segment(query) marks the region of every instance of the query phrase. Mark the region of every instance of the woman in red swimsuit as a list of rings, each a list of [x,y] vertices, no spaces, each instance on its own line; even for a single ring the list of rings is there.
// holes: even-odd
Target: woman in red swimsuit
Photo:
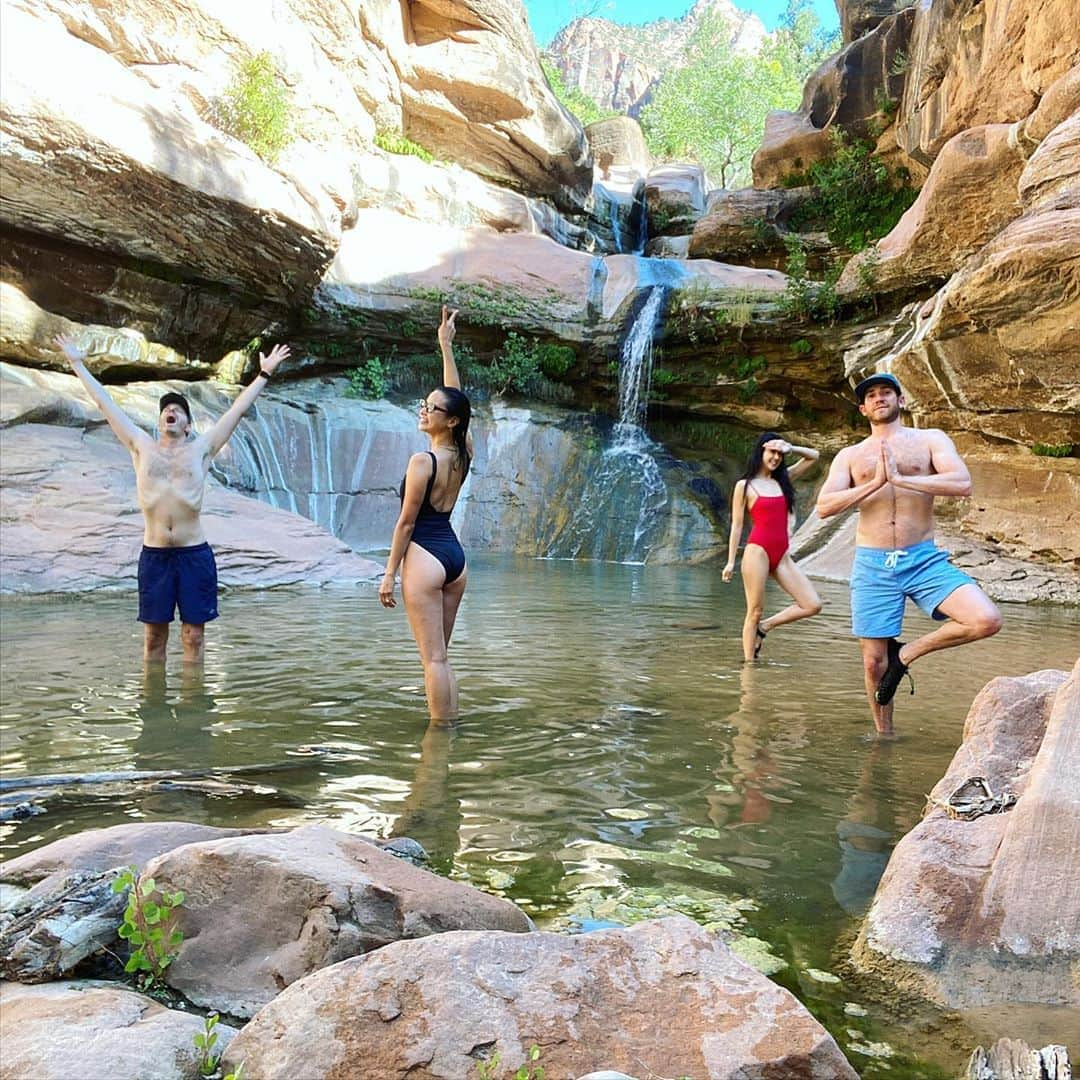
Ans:
[[[794,517],[795,496],[791,481],[809,470],[820,456],[817,451],[807,447],[794,446],[769,431],[758,438],[743,476],[736,484],[732,499],[728,561],[721,575],[725,582],[731,581],[746,512],[750,516],[752,528],[744,550],[741,569],[747,606],[742,635],[744,658],[749,662],[758,656],[767,633],[775,627],[813,616],[821,611],[821,602],[810,580],[795,564],[788,551],[791,521]],[[767,619],[762,619],[766,579],[771,576],[792,597],[793,603]],[[802,459],[789,470],[784,462],[784,455],[791,451]]]

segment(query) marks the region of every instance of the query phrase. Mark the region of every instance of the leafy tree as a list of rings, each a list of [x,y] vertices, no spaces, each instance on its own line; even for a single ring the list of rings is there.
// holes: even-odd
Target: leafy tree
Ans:
[[[761,141],[766,113],[774,109],[796,109],[806,77],[835,46],[835,39],[824,35],[808,0],[789,0],[788,10],[779,28],[755,55],[736,54],[730,47],[731,26],[718,12],[711,12],[702,19],[688,47],[686,65],[667,74],[658,84],[651,103],[642,112],[642,122],[651,151],[660,158],[680,158],[698,161],[721,187],[739,186],[748,182],[750,158]]]
[[[567,87],[559,70],[547,60],[542,60],[542,67],[552,91],[567,110],[573,114],[583,126],[587,125],[599,120],[608,118],[619,114],[612,110],[603,110],[596,102],[577,87]]]

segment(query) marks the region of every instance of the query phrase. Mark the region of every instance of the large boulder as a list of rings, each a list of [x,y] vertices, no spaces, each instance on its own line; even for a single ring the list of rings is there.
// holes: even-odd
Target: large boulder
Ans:
[[[631,170],[642,178],[648,174],[653,164],[652,157],[646,145],[642,128],[636,120],[628,116],[615,116],[589,124],[585,130],[595,161],[600,168],[622,167]]]
[[[1011,125],[1002,124],[970,129],[955,136],[940,151],[916,200],[886,237],[849,260],[836,286],[840,295],[857,296],[869,289],[878,294],[942,283],[1021,212],[1016,186],[1025,160],[1011,135]]]
[[[1020,137],[1031,146],[1036,146],[1056,127],[1080,109],[1080,62],[1063,74],[1046,90],[1037,107],[1020,125]]]
[[[485,177],[528,192],[549,197],[563,209],[583,209],[591,187],[592,165],[584,132],[554,97],[542,69],[521,0],[429,0],[402,7],[383,2],[366,27],[393,60],[399,77],[404,133],[436,155],[459,163]]]
[[[753,186],[759,189],[779,188],[784,186],[790,176],[804,174],[811,164],[830,158],[834,148],[828,131],[818,127],[804,113],[773,109],[767,114],[762,142],[754,153],[751,163]]]
[[[90,830],[60,839],[6,861],[0,867],[0,883],[34,886],[32,892],[51,889],[61,878],[73,873],[97,874],[116,867],[142,866],[155,857],[184,844],[246,834],[246,830],[221,828],[180,821],[137,822]]]
[[[903,95],[897,115],[897,142],[910,156],[929,166],[943,145],[960,131],[981,125],[1022,120],[1030,114],[1043,94],[1080,60],[1080,44],[1073,0],[1042,0],[1022,5],[1009,0],[959,0],[953,3],[924,3],[917,5],[907,53],[907,70]]]
[[[786,265],[785,237],[791,233],[790,219],[814,194],[814,188],[760,189],[752,187],[732,190],[719,189],[709,193],[705,214],[695,223],[689,246],[689,257],[714,259],[748,266],[782,268]],[[808,255],[808,265],[813,269],[820,267],[824,258],[833,251],[827,237],[819,233],[801,233],[800,238]]]
[[[150,998],[110,983],[86,980],[27,986],[9,982],[0,984],[0,1004],[4,1019],[3,1051],[0,1074],[7,1080],[31,1077],[42,1080],[114,1080],[121,1077],[138,1077],[142,1080],[196,1080],[200,1075],[201,1052],[193,1040],[204,1030],[203,1017],[166,1008]],[[237,1029],[220,1022],[216,1027],[215,1054],[228,1046]]]
[[[290,984],[319,969],[394,942],[452,930],[487,929],[524,933],[531,929],[530,919],[510,902],[416,868],[364,839],[316,825],[289,832],[228,838],[176,848],[148,864],[143,873],[168,890],[182,889],[186,896],[175,923],[185,936],[177,957],[167,971],[167,981],[196,1004],[248,1017]]]
[[[550,1077],[577,1077],[600,1067],[633,1075],[693,1076],[725,1080],[753,1077],[847,1080],[856,1076],[834,1041],[795,998],[737,958],[727,946],[686,918],[676,917],[582,935],[458,933],[390,945],[370,955],[338,964],[290,987],[251,1021],[225,1055],[227,1065],[244,1061],[247,1074],[256,1080],[285,1075],[364,1077],[464,1078],[474,1075],[478,1063],[497,1053],[507,1072],[524,1065],[531,1044],[540,1046],[539,1064]]]
[[[1075,884],[1080,876],[1080,785],[1080,661],[1071,674],[1053,671],[993,680],[975,698],[964,727],[964,742],[931,795],[927,814],[896,846],[852,954],[856,964],[951,1007],[963,1008],[1011,1002],[1080,1005],[1080,987],[1074,975],[1080,962],[1080,911],[1075,898]],[[950,816],[944,805],[961,784],[974,777],[984,777],[995,795],[1010,790],[1019,797],[1013,809],[965,820]]]
[[[646,177],[645,196],[648,215],[650,236],[663,235],[676,235],[691,232],[696,221],[705,210],[707,183],[705,174],[700,166],[687,164],[674,164],[654,167]]]

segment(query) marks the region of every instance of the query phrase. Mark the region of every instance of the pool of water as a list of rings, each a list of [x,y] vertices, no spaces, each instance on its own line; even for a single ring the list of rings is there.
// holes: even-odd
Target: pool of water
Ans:
[[[40,798],[46,814],[0,826],[0,851],[7,857],[79,830],[134,820],[179,818],[221,825],[294,825],[315,821],[362,833],[412,835],[428,849],[435,869],[513,899],[542,926],[574,930],[678,910],[736,932],[740,948],[791,990],[829,1027],[862,1076],[940,1077],[957,1075],[975,1042],[1007,1035],[1064,1042],[1078,1020],[1050,1010],[958,1016],[907,1003],[850,973],[843,959],[892,847],[919,819],[926,796],[954,753],[971,699],[990,677],[1072,665],[1080,646],[1075,612],[1007,605],[1004,631],[989,641],[929,658],[915,669],[917,696],[898,695],[896,743],[872,742],[856,643],[849,637],[847,589],[823,584],[823,615],[769,636],[760,665],[740,663],[741,586],[723,584],[716,569],[488,559],[474,562],[453,646],[464,718],[452,731],[427,727],[419,665],[402,610],[383,611],[373,589],[297,589],[226,594],[220,621],[209,628],[205,670],[184,673],[174,641],[165,674],[147,678],[139,660],[140,632],[131,595],[7,601],[0,606],[0,759],[5,777],[44,773],[206,768],[258,764],[289,766],[208,785],[112,785],[55,789]]]

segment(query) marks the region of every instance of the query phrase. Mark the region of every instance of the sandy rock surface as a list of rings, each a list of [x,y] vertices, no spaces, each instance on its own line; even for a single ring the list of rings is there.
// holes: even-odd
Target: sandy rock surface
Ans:
[[[283,1074],[352,1077],[467,1078],[475,1075],[477,1064],[497,1051],[504,1067],[516,1071],[533,1043],[542,1048],[538,1063],[549,1077],[576,1077],[602,1067],[634,1075],[691,1076],[730,1080],[750,1076],[842,1080],[856,1076],[834,1041],[795,998],[737,958],[725,945],[688,919],[678,917],[576,936],[549,934],[455,933],[390,945],[373,954],[340,963],[290,987],[255,1017],[226,1054],[226,1062],[246,1061],[249,1076],[259,1080]]]
[[[122,1077],[138,1077],[142,1080],[197,1080],[200,1054],[193,1041],[203,1030],[203,1017],[166,1008],[150,998],[114,984],[84,980],[29,986],[9,982],[0,984],[0,1005],[4,1014],[3,1058],[0,1068],[4,1080],[33,1077],[37,1080],[115,1080]],[[219,1022],[215,1050],[224,1049],[236,1033],[236,1029]]]

